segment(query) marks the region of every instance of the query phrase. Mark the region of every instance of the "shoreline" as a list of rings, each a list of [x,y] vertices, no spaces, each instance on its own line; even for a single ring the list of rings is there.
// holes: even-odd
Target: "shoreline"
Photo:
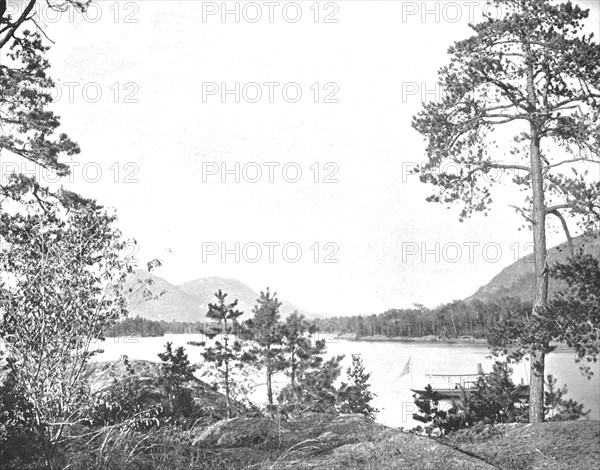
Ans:
[[[356,337],[354,334],[347,333],[338,335],[327,335],[325,339],[327,342],[341,340],[352,342],[365,342],[382,343],[386,342],[405,343],[448,345],[468,345],[485,347],[489,346],[486,338],[463,337],[455,338],[442,338],[431,335],[422,337],[388,337],[380,335]],[[164,335],[144,336],[131,335],[127,336],[105,337],[106,340],[116,340],[128,338],[130,342],[136,342],[141,339],[161,338],[165,338],[169,336],[190,335],[200,334],[198,333],[165,333]],[[558,344],[555,350],[549,354],[558,353],[572,352],[575,350],[567,346]]]
[[[388,337],[381,335],[356,337],[354,334],[343,334],[335,337],[335,339],[358,342],[362,341],[369,342],[390,342],[413,343],[451,344],[465,344],[487,346],[487,340],[484,338],[467,338],[463,337],[459,338],[443,338],[430,336],[420,337]]]
[[[343,340],[353,342],[385,342],[408,343],[433,344],[446,345],[468,345],[488,347],[487,339],[483,338],[468,338],[464,337],[458,338],[444,338],[430,336],[420,337],[388,337],[381,335],[357,337],[352,334],[342,334],[330,339]],[[557,344],[555,350],[548,354],[565,353],[574,352],[574,349],[562,344]]]

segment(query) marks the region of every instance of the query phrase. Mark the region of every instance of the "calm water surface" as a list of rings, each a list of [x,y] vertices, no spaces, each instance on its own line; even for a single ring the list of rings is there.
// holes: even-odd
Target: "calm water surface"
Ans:
[[[378,421],[389,426],[411,428],[417,424],[411,417],[415,409],[410,387],[421,388],[426,385],[425,373],[445,373],[449,374],[476,373],[476,364],[481,363],[486,373],[491,370],[493,361],[486,346],[465,344],[430,344],[390,342],[368,342],[339,340],[327,342],[328,356],[344,354],[342,379],[351,361],[351,354],[361,353],[367,372],[371,373],[372,389],[377,395],[373,405],[379,409]],[[572,351],[552,353],[546,359],[546,374],[550,373],[557,377],[559,386],[566,384],[569,390],[567,397],[584,403],[591,410],[590,419],[600,419],[600,364],[594,366],[594,375],[590,381],[581,374]],[[187,341],[201,341],[200,335],[167,335],[155,338],[109,338],[102,344],[103,354],[98,355],[96,360],[115,360],[125,353],[130,359],[146,360],[159,362],[157,354],[163,351],[165,342],[171,341],[175,347],[184,346],[192,362],[201,362],[200,348],[187,345]],[[514,365],[513,381],[518,384],[523,379],[528,384],[528,363]],[[399,377],[410,356],[413,373]],[[252,398],[258,402],[264,400],[265,391],[258,387],[256,393]]]

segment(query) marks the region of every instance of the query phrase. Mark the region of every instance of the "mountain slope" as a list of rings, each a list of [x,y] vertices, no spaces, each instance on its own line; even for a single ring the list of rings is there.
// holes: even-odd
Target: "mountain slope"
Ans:
[[[143,271],[136,271],[136,279],[143,279],[152,278],[154,284],[150,288],[153,293],[167,292],[156,300],[140,302],[139,295],[135,300],[134,307],[130,309],[130,316],[138,316],[153,320],[178,321],[194,322],[204,320],[208,308],[208,304],[215,301],[214,293],[219,289],[228,294],[228,301],[238,300],[238,308],[246,313],[241,319],[248,319],[252,314],[252,310],[259,295],[245,284],[237,280],[214,277],[201,278],[178,285],[174,285],[159,276],[151,275]],[[296,310],[310,318],[314,316],[286,301],[282,300],[281,314],[285,316]]]
[[[177,287],[200,301],[202,310],[207,310],[209,301],[211,303],[215,301],[214,293],[219,289],[228,294],[228,302],[238,298],[238,304],[237,308],[247,314],[251,314],[257,299],[259,295],[249,287],[236,279],[229,279],[217,277],[209,277],[194,280],[183,284]],[[312,316],[303,310],[284,300],[280,299],[282,301],[281,312],[283,316],[291,313],[295,310],[308,316]]]
[[[172,284],[160,277],[141,270],[137,270],[131,282],[131,286],[135,284],[137,280],[143,280],[151,278],[153,283],[149,288],[153,294],[157,295],[163,292],[165,293],[155,300],[142,300],[140,292],[136,292],[131,296],[130,303],[130,316],[138,316],[152,320],[157,320],[191,322],[203,320],[206,313],[199,306],[198,301],[195,297],[190,295],[177,286]],[[139,288],[134,287],[134,291],[139,291]]]
[[[507,296],[512,296],[531,301],[534,297],[535,280],[533,255],[529,255],[505,268],[487,284],[481,287],[471,296],[466,299],[468,301],[478,299],[484,301],[498,299]],[[576,251],[583,246],[584,252],[600,256],[600,238],[578,237],[572,240]],[[564,243],[548,250],[548,263],[551,265],[558,262],[564,262],[568,257],[568,244]],[[550,295],[564,287],[560,282],[551,278],[549,282],[549,291]]]

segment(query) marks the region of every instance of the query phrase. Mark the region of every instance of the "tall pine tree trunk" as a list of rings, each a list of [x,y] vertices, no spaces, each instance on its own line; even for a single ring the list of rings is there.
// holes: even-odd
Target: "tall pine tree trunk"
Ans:
[[[533,67],[529,65],[527,71],[528,100],[530,111],[530,157],[532,185],[532,214],[535,267],[535,295],[532,315],[536,316],[539,309],[546,307],[548,292],[548,273],[546,267],[546,242],[545,225],[546,211],[544,199],[544,186],[540,148],[540,137],[538,131],[538,127],[536,111],[536,100],[533,81]],[[540,350],[533,350],[530,356],[530,384],[529,407],[529,422],[542,422],[544,418],[543,404],[544,392],[544,373],[545,351],[541,349],[543,345],[539,345]]]
[[[229,339],[229,332],[226,318],[224,322],[225,330],[224,338],[225,354],[224,362],[225,368],[225,388],[227,415],[228,418],[232,418],[231,401],[230,394],[231,396],[230,385],[230,381],[229,358],[229,345],[228,347]]]
[[[292,392],[296,393],[295,392],[295,386],[296,366],[295,353],[292,349],[291,358],[291,386]]]
[[[273,399],[272,386],[272,375],[271,352],[270,343],[267,347],[267,353],[266,374],[267,396],[269,408],[272,412]]]
[[[232,418],[231,402],[230,395],[230,389],[229,366],[229,362],[227,359],[225,362],[225,384],[226,398],[227,416],[228,418]]]
[[[272,380],[272,370],[270,362],[267,365],[266,371],[267,393],[269,409],[270,414],[273,415],[274,410],[273,409],[273,403]]]

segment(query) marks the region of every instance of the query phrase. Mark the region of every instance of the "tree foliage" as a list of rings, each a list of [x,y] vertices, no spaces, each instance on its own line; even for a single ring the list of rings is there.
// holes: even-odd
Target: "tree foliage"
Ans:
[[[511,369],[508,362],[496,361],[490,374],[481,374],[472,388],[462,390],[461,398],[444,404],[438,392],[428,385],[423,393],[413,395],[418,412],[413,415],[414,419],[427,425],[424,430],[429,435],[443,435],[478,424],[495,424],[521,422],[528,422],[529,404],[520,397],[520,386],[513,383]],[[547,376],[544,409],[547,420],[576,420],[590,413],[583,410],[584,405],[573,400],[564,398],[567,392],[566,385],[561,389],[556,388],[556,379],[551,375]]]
[[[361,414],[373,420],[379,410],[372,406],[371,402],[375,396],[371,391],[369,381],[371,374],[366,372],[362,359],[361,354],[352,354],[352,366],[348,368],[346,372],[348,383],[344,382],[340,385],[339,396],[338,400],[341,405],[339,406],[340,412],[352,414],[353,413]]]
[[[462,219],[478,211],[488,211],[491,203],[490,185],[501,180],[497,175],[508,177],[517,185],[530,189],[532,181],[529,145],[534,138],[533,131],[544,146],[542,155],[545,197],[565,205],[562,209],[577,212],[586,217],[600,208],[597,181],[586,182],[582,172],[571,173],[574,164],[582,162],[598,163],[600,155],[599,125],[600,48],[591,35],[581,35],[582,25],[590,12],[570,3],[552,4],[546,0],[494,0],[498,8],[508,13],[502,18],[490,18],[471,26],[475,34],[467,39],[457,42],[449,48],[450,63],[440,69],[438,77],[444,92],[441,100],[426,104],[412,124],[427,139],[427,160],[420,179],[436,186],[437,192],[428,200],[444,203],[458,202],[463,205]],[[531,197],[527,197],[522,210],[531,212]],[[447,174],[442,170],[445,163],[455,163]],[[534,76],[533,84],[528,81],[530,71]]]
[[[206,317],[215,321],[211,329],[206,329],[202,331],[211,339],[217,338],[211,346],[206,346],[207,342],[191,343],[191,344],[203,346],[204,350],[201,354],[207,366],[216,368],[216,383],[221,391],[225,394],[227,407],[227,414],[230,419],[234,412],[233,400],[239,397],[237,391],[244,386],[239,382],[242,377],[238,374],[248,360],[247,356],[242,348],[242,344],[236,335],[239,329],[238,318],[244,313],[236,308],[238,303],[237,299],[228,304],[226,298],[228,294],[224,293],[219,289],[215,294],[218,303],[210,303]]]
[[[29,460],[31,453],[31,447],[30,443],[35,439],[35,435],[27,424],[34,418],[30,402],[26,399],[13,374],[10,374],[10,358],[6,362],[3,357],[3,362],[0,374],[5,379],[0,382],[0,462],[7,462],[15,460]]]
[[[336,386],[336,382],[341,372],[341,362],[345,356],[339,355],[325,360],[321,357],[317,358],[312,367],[303,368],[297,376],[296,385],[293,390],[289,385],[283,389],[279,397],[284,414],[301,415],[308,412],[335,414],[340,399],[339,390]],[[324,349],[318,354],[324,354]]]
[[[427,160],[420,179],[435,186],[435,192],[427,200],[444,204],[461,203],[460,221],[476,212],[488,212],[492,200],[491,185],[505,178],[526,194],[524,200],[514,207],[532,228],[535,258],[536,292],[532,314],[537,317],[547,305],[548,269],[546,255],[546,216],[556,216],[570,241],[568,225],[564,213],[571,215],[583,230],[597,230],[600,219],[600,182],[589,176],[587,164],[598,165],[600,158],[600,47],[593,37],[582,33],[583,23],[590,13],[569,2],[557,4],[548,0],[493,0],[506,14],[500,18],[488,18],[472,27],[474,35],[449,47],[450,63],[440,69],[438,78],[446,94],[438,101],[426,104],[413,121],[413,127],[427,139]],[[542,421],[543,415],[544,344],[531,347],[531,421]]]
[[[249,351],[249,358],[256,367],[265,370],[265,382],[267,390],[267,405],[272,410],[274,403],[273,396],[273,375],[284,367],[284,362],[282,356],[282,348],[283,334],[280,322],[280,311],[281,303],[277,298],[277,293],[271,294],[268,287],[265,291],[261,291],[253,312],[255,317],[246,321],[244,330],[247,339],[251,339],[251,347]]]
[[[586,416],[590,413],[590,410],[584,411],[584,404],[578,402],[572,399],[566,399],[564,398],[568,391],[566,384],[561,389],[556,386],[558,380],[551,374],[547,374],[545,397],[545,413],[549,421],[559,421],[576,420]]]
[[[512,382],[512,371],[507,362],[494,362],[492,371],[486,375],[480,375],[475,385],[473,393],[469,394],[465,399],[466,414],[471,416],[471,421],[492,424],[528,421],[528,406],[519,399],[519,387]]]
[[[106,337],[149,337],[158,337],[163,336],[167,332],[165,326],[166,322],[155,321],[137,316],[133,318],[126,318],[120,321],[110,328],[105,333]]]
[[[464,413],[464,409],[459,402],[454,401],[448,405],[441,404],[441,396],[428,384],[425,388],[424,393],[413,395],[418,411],[413,414],[413,419],[426,425],[424,429],[425,433],[429,436],[436,435],[444,435],[471,425],[469,420],[469,416]],[[419,426],[416,430],[421,430]]]
[[[321,337],[334,336],[341,333],[359,337],[381,335],[392,338],[400,337],[408,340],[426,337],[442,340],[486,338],[488,331],[516,305],[524,302],[514,297],[503,297],[484,301],[477,299],[468,301],[458,300],[429,309],[424,307],[415,308],[391,309],[378,314],[334,317],[315,320]]]
[[[194,372],[196,367],[191,364],[185,351],[182,346],[178,347],[173,351],[171,342],[167,342],[165,346],[165,351],[157,355],[161,360],[161,374],[159,382],[165,392],[166,402],[163,406],[163,414],[169,417],[172,421],[176,422],[181,419],[190,417],[193,413],[194,409],[194,401],[190,390],[185,385],[190,381],[194,379]]]
[[[66,428],[81,419],[81,411],[88,397],[86,385],[87,363],[96,350],[96,340],[102,340],[104,331],[127,314],[126,294],[124,284],[132,269],[120,256],[127,244],[114,226],[115,216],[109,214],[98,205],[89,204],[77,210],[66,211],[57,207],[46,211],[35,205],[29,206],[25,212],[12,214],[0,213],[0,237],[4,248],[0,253],[0,336],[6,347],[11,366],[10,372],[32,408],[35,419],[30,422],[45,459],[49,462]]]
[[[0,154],[5,162],[11,162],[18,169],[0,184],[0,195],[3,201],[36,202],[45,206],[52,203],[45,200],[51,192],[49,188],[41,185],[34,176],[22,174],[22,163],[29,162],[59,177],[68,175],[70,171],[65,158],[77,155],[80,151],[79,146],[65,133],[60,131],[60,118],[49,108],[52,103],[52,92],[55,84],[49,74],[50,63],[47,57],[48,48],[44,33],[37,25],[35,8],[43,7],[63,11],[71,6],[83,12],[89,1],[67,0],[59,2],[42,2],[38,0],[28,0],[18,14],[12,17],[6,9],[0,15],[0,125],[2,131],[0,135]],[[79,199],[74,193],[56,191],[54,203],[64,201],[68,204],[70,199]]]
[[[325,340],[316,339],[317,328],[315,323],[309,321],[301,314],[293,312],[280,326],[282,332],[281,367],[289,379],[289,383],[281,389],[278,398],[281,412],[285,415],[300,415],[308,411],[331,412],[339,399],[339,394],[335,386],[335,382],[339,375],[341,368],[339,364],[344,356],[333,357],[325,362],[324,356],[327,351]]]
[[[551,300],[544,316],[554,322],[550,330],[554,332],[555,340],[561,342],[574,349],[579,361],[597,362],[600,344],[600,258],[580,252],[566,263],[559,263],[552,266],[550,271],[551,275],[565,282],[568,286],[559,292],[558,296]],[[591,376],[591,369],[586,365],[582,363],[582,371]]]
[[[323,361],[322,356],[326,350],[325,341],[316,339],[315,335],[317,331],[317,327],[315,323],[306,319],[304,315],[295,311],[285,319],[281,327],[282,331],[282,341],[283,345],[282,350],[283,366],[286,370],[286,374],[290,379],[290,388],[295,389],[297,384],[297,380],[305,371],[319,367]]]
[[[551,275],[565,283],[565,287],[536,315],[532,315],[528,304],[518,304],[489,331],[489,341],[495,355],[504,354],[512,361],[519,361],[534,348],[539,348],[545,353],[553,352],[559,344],[564,344],[575,350],[582,372],[589,376],[593,375],[589,364],[597,361],[600,336],[600,264],[598,259],[591,255],[580,252],[576,255],[563,263],[556,263],[550,268]]]

